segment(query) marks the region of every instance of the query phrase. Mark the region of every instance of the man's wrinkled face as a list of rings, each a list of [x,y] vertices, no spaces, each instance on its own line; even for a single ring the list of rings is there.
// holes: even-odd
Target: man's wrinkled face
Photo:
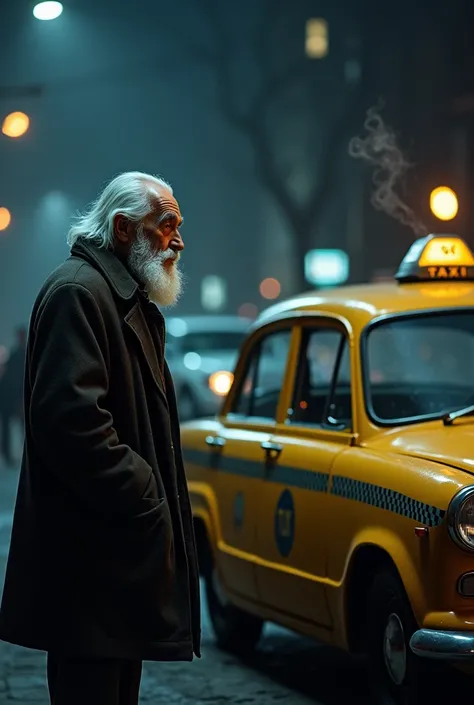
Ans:
[[[136,234],[127,256],[127,262],[131,271],[143,284],[151,300],[162,306],[167,306],[175,304],[180,296],[182,285],[182,277],[178,265],[179,258],[184,246],[179,230],[183,222],[179,206],[176,200],[168,190],[164,188],[159,191],[154,187],[153,209],[136,229]]]

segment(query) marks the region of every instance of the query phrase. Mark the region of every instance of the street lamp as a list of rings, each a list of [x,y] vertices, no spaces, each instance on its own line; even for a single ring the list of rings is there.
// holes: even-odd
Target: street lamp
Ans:
[[[0,231],[3,231],[7,229],[10,224],[11,220],[11,215],[8,209],[4,207],[0,207]]]
[[[458,212],[458,199],[456,193],[450,188],[446,186],[439,186],[432,191],[430,195],[430,208],[433,214],[440,220],[445,221],[449,221],[454,219]]]
[[[11,138],[18,138],[25,134],[29,128],[30,120],[26,114],[20,111],[11,113],[5,117],[2,126],[2,133]]]
[[[55,0],[49,0],[44,2],[40,2],[35,5],[33,9],[33,14],[36,19],[45,21],[49,20],[53,20],[57,18],[61,15],[63,11],[63,7],[62,3]]]

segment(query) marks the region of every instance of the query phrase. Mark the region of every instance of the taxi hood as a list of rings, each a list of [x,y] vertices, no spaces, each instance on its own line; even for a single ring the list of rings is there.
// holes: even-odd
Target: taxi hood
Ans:
[[[452,425],[444,426],[442,420],[394,429],[368,442],[366,446],[400,454],[429,460],[463,470],[474,476],[474,417],[470,416],[463,419],[456,419]]]

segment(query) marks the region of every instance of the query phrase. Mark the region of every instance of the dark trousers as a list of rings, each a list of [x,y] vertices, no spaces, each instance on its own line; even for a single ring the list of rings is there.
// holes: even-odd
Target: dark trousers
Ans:
[[[110,659],[69,659],[56,654],[48,653],[47,666],[47,676],[51,705],[138,705],[142,666],[142,662]]]

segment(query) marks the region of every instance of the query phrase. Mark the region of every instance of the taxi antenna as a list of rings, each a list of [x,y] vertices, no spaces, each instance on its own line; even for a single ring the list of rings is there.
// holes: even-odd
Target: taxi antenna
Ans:
[[[412,165],[405,158],[397,143],[395,134],[390,128],[386,126],[380,114],[380,107],[375,106],[368,110],[364,125],[367,134],[363,137],[355,136],[349,141],[349,153],[352,157],[362,159],[375,167],[373,178],[375,188],[371,196],[371,202],[376,209],[385,213],[411,228],[418,237],[428,234],[428,229],[418,218],[412,209],[400,198],[395,189],[400,180]]]

